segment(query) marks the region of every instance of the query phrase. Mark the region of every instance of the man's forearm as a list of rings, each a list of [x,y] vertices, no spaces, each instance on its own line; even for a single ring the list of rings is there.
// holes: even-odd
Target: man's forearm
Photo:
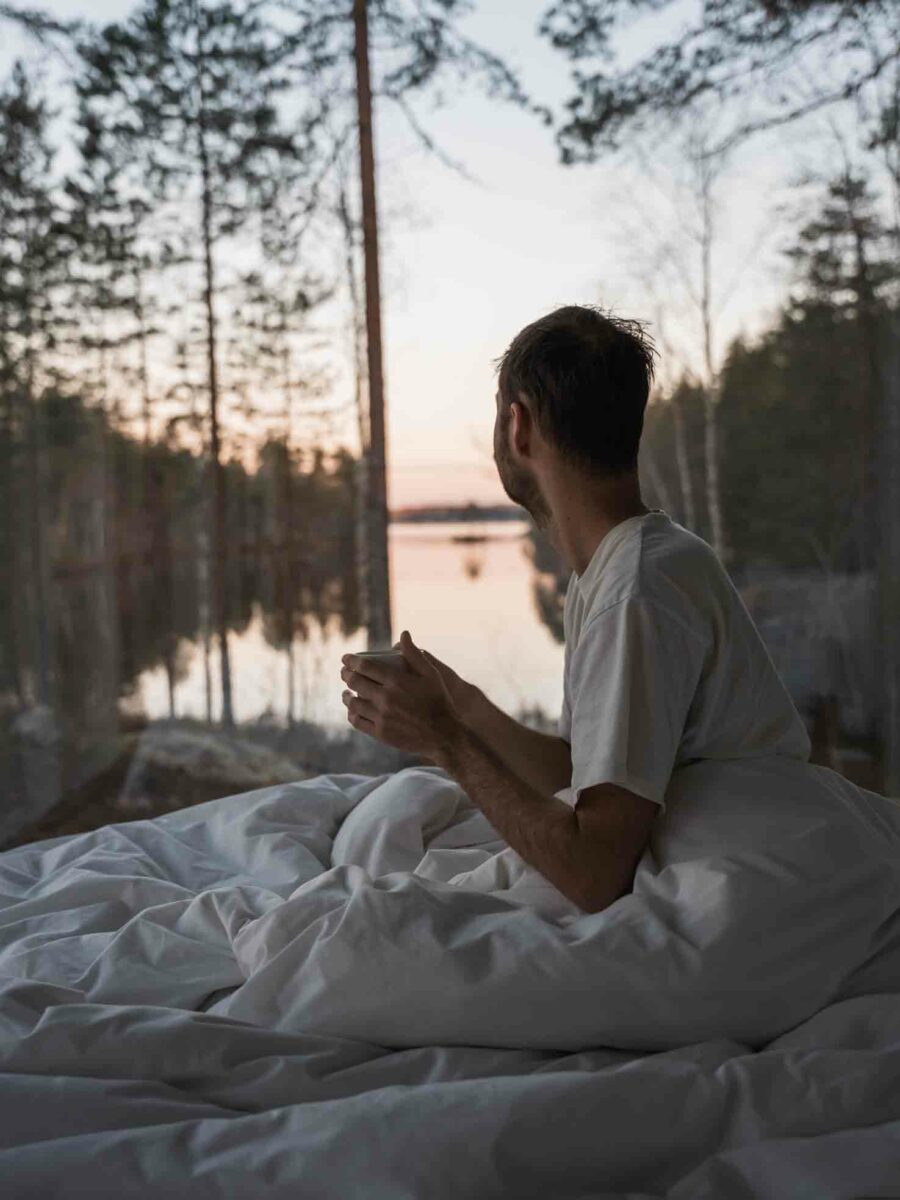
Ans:
[[[530,729],[504,712],[490,701],[479,689],[475,689],[463,715],[464,724],[482,741],[491,747],[499,759],[519,777],[542,795],[551,796],[571,784],[572,773],[571,748],[562,738]]]
[[[599,897],[598,879],[602,879],[602,861],[598,861],[597,849],[586,847],[574,809],[550,794],[543,794],[523,780],[467,725],[461,723],[454,726],[435,761],[457,781],[469,797],[484,813],[490,823],[518,854],[556,887],[568,899],[586,911],[597,911],[616,898],[617,892],[611,887],[608,898]]]

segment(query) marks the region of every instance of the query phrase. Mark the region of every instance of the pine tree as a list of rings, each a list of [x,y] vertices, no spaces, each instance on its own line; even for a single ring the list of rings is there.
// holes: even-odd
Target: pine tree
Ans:
[[[879,673],[876,696],[885,792],[895,793],[900,787],[900,511],[897,458],[900,453],[900,349],[895,342],[900,325],[900,262],[896,257],[897,231],[883,224],[865,178],[847,169],[828,186],[826,199],[818,216],[803,227],[793,257],[805,275],[807,301],[813,305],[829,302],[837,312],[837,336],[855,367],[858,380],[855,409],[857,518],[854,525],[860,568],[876,572],[878,601],[876,637],[879,648]]]
[[[829,183],[819,213],[800,228],[796,245],[786,251],[799,275],[792,306],[795,314],[827,310],[835,324],[834,334],[856,382],[844,399],[852,408],[857,447],[855,479],[851,484],[854,502],[853,537],[857,546],[857,570],[875,570],[879,558],[878,463],[878,423],[886,372],[881,353],[889,292],[900,279],[900,264],[894,259],[892,237],[878,215],[866,180],[847,171]]]
[[[84,399],[91,398],[92,408],[87,437],[78,453],[89,468],[84,474],[90,519],[83,524],[75,555],[91,567],[77,585],[84,602],[68,605],[79,617],[67,623],[74,654],[85,654],[73,700],[80,717],[73,723],[87,743],[112,744],[118,717],[117,704],[121,677],[130,675],[129,663],[122,664],[122,615],[130,582],[126,527],[132,508],[132,481],[122,469],[123,433],[130,415],[122,405],[128,382],[121,369],[123,356],[135,339],[133,282],[138,228],[125,191],[124,163],[117,147],[82,105],[76,128],[79,163],[65,182],[66,211],[65,224],[69,253],[67,297],[70,310],[79,317],[67,341],[67,356],[78,365],[78,387]],[[125,644],[125,656],[134,658],[133,648]]]
[[[834,0],[724,0],[696,6],[676,23],[664,22],[664,36],[624,63],[616,63],[615,42],[622,24],[635,10],[634,0],[552,0],[540,22],[539,32],[573,63],[573,95],[566,101],[557,139],[564,162],[592,161],[600,154],[621,145],[628,134],[684,117],[700,99],[739,118],[719,147],[732,146],[761,130],[778,127],[843,103],[853,103],[868,127],[871,149],[896,143],[897,93],[888,82],[900,63],[900,20],[896,3],[841,3]],[[652,11],[672,10],[675,0],[654,0]],[[831,70],[817,69],[824,55]]]
[[[53,704],[53,610],[48,537],[44,394],[55,378],[54,349],[67,319],[60,306],[66,273],[66,246],[61,232],[62,216],[53,189],[52,172],[53,156],[47,137],[49,114],[45,101],[34,94],[22,65],[16,63],[9,81],[0,94],[0,363],[10,477],[8,483],[11,502],[5,516],[12,589],[7,601],[7,629],[12,640],[8,649],[17,690],[28,703]],[[22,643],[29,649],[23,657]]]
[[[296,720],[296,637],[306,638],[306,627],[297,602],[302,593],[306,563],[324,551],[321,534],[299,509],[294,483],[297,466],[295,440],[299,420],[328,415],[328,409],[316,411],[309,406],[323,397],[331,382],[330,376],[315,364],[315,338],[309,323],[317,308],[331,296],[333,290],[324,278],[304,264],[310,207],[296,202],[303,193],[302,180],[292,183],[288,166],[277,193],[262,215],[260,253],[261,266],[242,278],[242,311],[235,329],[236,353],[253,389],[281,400],[276,409],[256,407],[251,415],[255,426],[268,419],[272,432],[261,453],[261,473],[269,486],[266,507],[269,517],[266,541],[273,551],[266,563],[272,577],[274,591],[273,614],[266,624],[266,639],[285,651],[287,660],[288,726]]]
[[[220,656],[223,725],[233,725],[232,685],[227,633],[229,567],[226,482],[223,440],[223,404],[228,388],[221,375],[224,275],[224,249],[270,200],[280,159],[303,160],[316,140],[316,110],[299,120],[289,134],[280,125],[275,101],[291,82],[283,66],[293,47],[277,28],[267,25],[262,7],[254,3],[202,0],[148,0],[125,24],[109,26],[80,48],[86,69],[78,90],[88,107],[102,109],[124,144],[130,145],[148,186],[159,201],[184,203],[188,239],[199,265],[209,432],[212,508],[212,609]]]

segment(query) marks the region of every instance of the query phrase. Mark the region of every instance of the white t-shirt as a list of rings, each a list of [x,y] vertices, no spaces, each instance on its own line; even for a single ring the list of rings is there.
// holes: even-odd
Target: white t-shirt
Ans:
[[[776,754],[807,761],[811,747],[806,729],[737,590],[711,547],[659,509],[620,522],[601,540],[583,574],[571,573],[565,601],[564,701],[557,732],[572,746],[572,785],[555,794],[574,807],[582,790],[599,783],[614,782],[665,807],[665,793],[674,768],[701,759],[738,759]]]

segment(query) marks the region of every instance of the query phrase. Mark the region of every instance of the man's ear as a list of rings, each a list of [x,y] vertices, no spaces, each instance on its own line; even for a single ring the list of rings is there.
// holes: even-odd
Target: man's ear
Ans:
[[[517,451],[521,454],[527,454],[530,447],[532,420],[530,411],[524,393],[519,392],[516,400],[510,402],[510,425],[513,443]]]

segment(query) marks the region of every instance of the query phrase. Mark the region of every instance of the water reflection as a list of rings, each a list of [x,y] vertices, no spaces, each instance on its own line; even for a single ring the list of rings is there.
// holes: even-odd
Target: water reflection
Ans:
[[[118,554],[56,565],[46,594],[54,703],[19,704],[8,690],[0,717],[0,843],[55,835],[310,774],[347,770],[378,774],[417,762],[351,729],[342,700],[341,655],[368,647],[357,599],[352,530],[347,505],[330,531],[320,524],[314,544],[308,525],[278,542],[261,533],[231,557],[226,604],[236,731],[221,730],[221,671],[204,604],[206,562],[195,526],[185,521],[152,570],[140,555]],[[389,530],[394,639],[406,628],[417,642],[481,689],[504,711],[552,732],[562,705],[563,602],[570,571],[531,521],[393,523]],[[739,585],[785,681],[811,726],[815,757],[878,791],[871,737],[873,657],[867,635],[875,592],[863,576],[831,581],[824,596],[821,580],[745,568]]]
[[[527,521],[511,522],[392,524],[389,532],[395,638],[406,627],[416,641],[484,689],[496,703],[508,708],[537,705],[554,714],[562,703],[562,648],[542,621],[531,595],[534,571]],[[244,628],[230,639],[235,688],[235,717],[239,721],[302,719],[335,729],[346,727],[346,710],[341,702],[340,659],[345,652],[367,648],[363,629],[348,633],[334,614],[324,614],[324,622],[304,613],[298,620],[298,633],[291,643],[273,634],[274,617],[261,602],[254,603]],[[131,704],[152,719],[172,715],[201,718],[206,715],[206,673],[202,646],[197,640],[183,639],[178,644],[179,677],[174,685],[165,663],[141,672]],[[212,711],[220,709],[216,653],[212,650]],[[479,537],[477,551],[460,537]]]
[[[467,578],[472,579],[477,579],[480,575],[483,568],[483,556],[478,553],[472,553],[467,555],[463,561],[463,569]]]
[[[345,506],[339,506],[330,531],[320,519],[314,538],[308,522],[277,542],[261,530],[231,553],[227,591],[228,646],[237,732],[219,729],[223,698],[217,639],[211,638],[206,588],[209,566],[196,512],[156,540],[152,566],[144,555],[117,553],[55,561],[48,591],[51,702],[11,703],[0,726],[0,845],[26,827],[27,840],[192,802],[299,775],[301,762],[317,771],[362,769],[377,772],[405,765],[405,757],[352,730],[342,700],[341,655],[367,646],[366,630],[360,621],[352,533]],[[394,637],[403,629],[511,713],[530,714],[537,726],[555,724],[562,700],[562,634],[544,621],[537,597],[550,578],[536,571],[537,533],[528,521],[393,523],[389,532]],[[245,513],[240,527],[254,528]]]

